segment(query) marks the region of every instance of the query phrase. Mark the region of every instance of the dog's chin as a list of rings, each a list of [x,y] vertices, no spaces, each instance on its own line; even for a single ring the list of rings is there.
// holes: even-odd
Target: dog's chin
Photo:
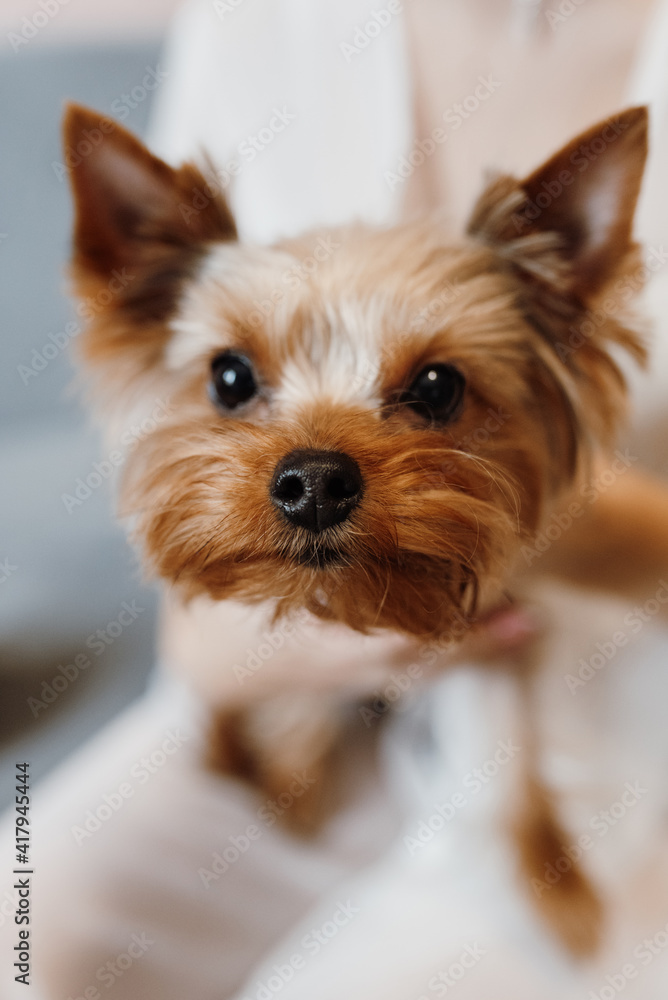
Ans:
[[[293,561],[298,565],[311,569],[323,571],[346,567],[351,565],[350,557],[346,553],[332,547],[324,546],[311,546],[301,551],[295,556]]]
[[[203,594],[213,601],[230,600],[249,604],[272,603],[277,618],[305,610],[320,619],[337,622],[359,632],[383,628],[425,638],[442,635],[476,614],[477,580],[471,569],[455,560],[441,559],[406,553],[393,559],[377,560],[371,569],[368,556],[362,563],[354,548],[322,544],[302,545],[290,552],[276,552],[269,558],[265,555],[210,562],[197,573],[170,578],[186,601]]]

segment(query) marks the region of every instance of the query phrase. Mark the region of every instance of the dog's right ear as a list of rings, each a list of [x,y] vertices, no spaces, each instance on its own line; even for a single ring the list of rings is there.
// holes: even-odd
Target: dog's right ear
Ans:
[[[618,362],[618,347],[641,363],[645,357],[644,344],[627,302],[641,288],[648,271],[640,257],[640,249],[633,239],[633,220],[647,154],[648,113],[645,107],[632,107],[576,136],[523,181],[504,175],[493,181],[480,197],[468,225],[468,233],[493,251],[497,264],[511,280],[517,304],[550,353],[540,353],[563,388],[563,398],[570,397],[571,414],[581,413],[580,426],[574,428],[573,442],[586,427],[599,441],[609,441],[624,406],[625,378]]]
[[[509,177],[500,177],[483,192],[469,221],[468,232],[497,250],[525,283],[539,281],[558,284],[560,294],[566,294],[582,303],[588,303],[615,277],[633,248],[632,225],[647,154],[648,113],[646,107],[633,107],[599,123],[573,139],[521,182]]]
[[[103,308],[129,310],[135,320],[153,322],[166,318],[174,307],[183,281],[190,275],[209,242],[236,238],[235,224],[224,199],[211,188],[199,169],[190,163],[174,169],[150,153],[142,143],[112,119],[71,103],[66,110],[63,127],[65,154],[75,207],[73,273],[77,294],[92,296]],[[119,273],[131,276],[126,282],[112,279]],[[109,295],[104,290],[120,285],[122,290]]]

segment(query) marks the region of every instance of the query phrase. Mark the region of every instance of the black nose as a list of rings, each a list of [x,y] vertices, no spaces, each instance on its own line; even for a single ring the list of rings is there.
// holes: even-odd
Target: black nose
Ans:
[[[316,533],[343,522],[361,499],[363,485],[360,470],[356,462],[345,453],[306,449],[292,451],[281,460],[277,466],[270,487],[271,500],[291,523],[308,529]]]

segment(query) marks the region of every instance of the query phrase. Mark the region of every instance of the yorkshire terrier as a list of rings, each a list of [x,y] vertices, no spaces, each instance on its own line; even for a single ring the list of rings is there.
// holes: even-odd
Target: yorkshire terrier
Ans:
[[[631,229],[646,156],[647,112],[634,107],[576,137],[524,180],[497,176],[481,194],[463,236],[453,237],[441,222],[428,219],[379,230],[356,225],[267,247],[240,245],[230,208],[196,165],[168,166],[117,124],[77,105],[68,107],[64,145],[81,153],[69,170],[76,210],[72,272],[77,296],[109,304],[96,310],[81,340],[81,353],[105,419],[118,428],[151,412],[157,398],[169,400],[169,416],[127,456],[121,487],[122,510],[130,515],[148,567],[184,604],[194,597],[270,604],[277,619],[301,610],[361,632],[384,629],[432,640],[449,632],[454,620],[475,623],[499,605],[527,569],[520,552],[569,500],[593,462],[610,447],[626,404],[620,350],[643,362],[644,344],[625,306],[642,263]],[[662,492],[637,477],[644,500],[610,490],[532,571],[552,570],[584,584],[631,590],[665,567],[647,525],[664,500]],[[314,715],[284,725],[274,701],[219,716],[211,751],[224,768],[275,792],[299,757],[322,763],[337,734],[321,704],[313,741]],[[576,867],[546,899],[547,917],[575,952],[593,947],[600,906],[595,892]],[[529,876],[558,854],[564,837],[537,775],[527,773],[525,807],[517,812],[516,837]],[[320,235],[321,259],[309,273],[299,265]],[[105,293],[114,272],[131,276],[114,295]]]

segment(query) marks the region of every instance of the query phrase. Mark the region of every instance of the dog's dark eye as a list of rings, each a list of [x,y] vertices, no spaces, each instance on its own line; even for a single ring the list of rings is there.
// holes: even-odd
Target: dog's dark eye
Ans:
[[[257,391],[257,386],[250,363],[247,359],[240,355],[232,352],[225,352],[212,360],[211,369],[210,396],[214,402],[220,404],[227,409],[233,409],[253,397]]]
[[[445,363],[429,364],[421,370],[401,399],[422,415],[441,422],[452,420],[458,415],[463,398],[465,386],[465,378],[455,366]]]

